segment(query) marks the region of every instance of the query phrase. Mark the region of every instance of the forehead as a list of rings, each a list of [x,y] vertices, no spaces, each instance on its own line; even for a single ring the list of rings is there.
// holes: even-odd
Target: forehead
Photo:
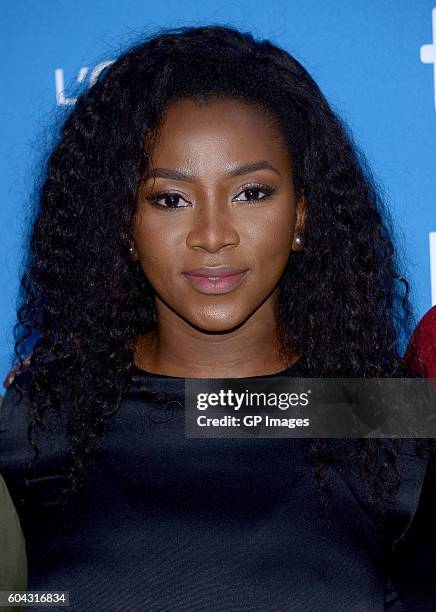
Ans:
[[[271,111],[242,100],[234,99],[211,99],[206,101],[194,99],[182,99],[171,102],[162,116],[158,132],[158,138],[154,141],[152,157],[155,162],[167,159],[203,158],[210,155],[226,157],[265,158],[288,158],[288,153],[284,138],[278,121]]]

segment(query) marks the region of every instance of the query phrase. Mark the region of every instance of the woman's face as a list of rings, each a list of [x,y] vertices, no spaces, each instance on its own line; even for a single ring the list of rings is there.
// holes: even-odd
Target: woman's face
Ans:
[[[266,112],[238,100],[213,100],[206,104],[186,99],[173,102],[165,114],[158,141],[155,145],[150,159],[149,178],[141,184],[133,231],[135,251],[144,272],[155,291],[158,321],[160,311],[180,318],[202,330],[213,331],[231,330],[245,321],[269,300],[275,308],[277,285],[286,265],[293,243],[295,224],[302,224],[303,202],[297,203],[292,184],[292,165],[281,133]]]

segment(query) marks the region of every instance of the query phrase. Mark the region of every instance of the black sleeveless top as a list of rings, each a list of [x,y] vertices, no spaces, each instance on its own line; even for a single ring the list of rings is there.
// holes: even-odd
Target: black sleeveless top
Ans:
[[[28,402],[26,395],[15,405],[17,393],[13,382],[1,406],[0,437],[0,469],[22,518],[28,553],[29,590],[70,591],[70,608],[79,612],[139,611],[164,612],[296,611],[305,612],[436,610],[436,490],[430,479],[430,462],[415,453],[415,440],[404,440],[398,460],[402,486],[391,504],[386,531],[379,529],[371,504],[361,491],[359,473],[348,461],[351,440],[329,440],[334,458],[327,471],[332,492],[327,518],[321,517],[319,489],[304,439],[241,438],[189,439],[184,434],[184,378],[147,373],[133,365],[129,386],[116,413],[106,420],[73,522],[65,525],[53,500],[53,491],[60,478],[67,451],[64,417],[44,416],[50,429],[41,436],[39,468],[31,478],[25,475],[25,467],[33,453],[27,440]],[[303,362],[273,376],[307,376]],[[172,393],[171,412],[167,401],[149,398],[148,391]],[[23,499],[31,510],[21,511]]]

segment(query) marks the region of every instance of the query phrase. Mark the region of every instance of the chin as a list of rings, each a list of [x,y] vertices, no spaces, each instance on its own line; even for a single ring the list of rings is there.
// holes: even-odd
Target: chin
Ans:
[[[216,313],[214,315],[194,316],[187,319],[190,324],[200,330],[207,332],[229,332],[240,326],[246,320],[246,316],[221,316]]]

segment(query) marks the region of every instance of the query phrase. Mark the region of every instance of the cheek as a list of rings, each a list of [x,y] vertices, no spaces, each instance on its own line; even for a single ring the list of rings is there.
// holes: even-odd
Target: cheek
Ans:
[[[252,249],[256,264],[264,269],[269,276],[276,276],[278,272],[277,268],[282,268],[287,262],[290,252],[292,244],[292,225],[293,227],[291,212],[286,215],[272,215],[262,219],[262,223],[257,224],[253,227],[251,239]]]
[[[177,247],[179,240],[174,232],[166,231],[162,231],[162,222],[157,225],[150,222],[145,215],[137,216],[133,231],[133,235],[137,252],[139,256],[143,270],[149,280],[155,282],[166,278],[169,272],[177,260]]]
[[[174,264],[175,258],[173,253],[167,242],[159,239],[159,236],[154,236],[153,238],[149,237],[147,242],[143,242],[139,252],[142,268],[149,281],[156,287],[160,286],[169,280],[170,273]]]

